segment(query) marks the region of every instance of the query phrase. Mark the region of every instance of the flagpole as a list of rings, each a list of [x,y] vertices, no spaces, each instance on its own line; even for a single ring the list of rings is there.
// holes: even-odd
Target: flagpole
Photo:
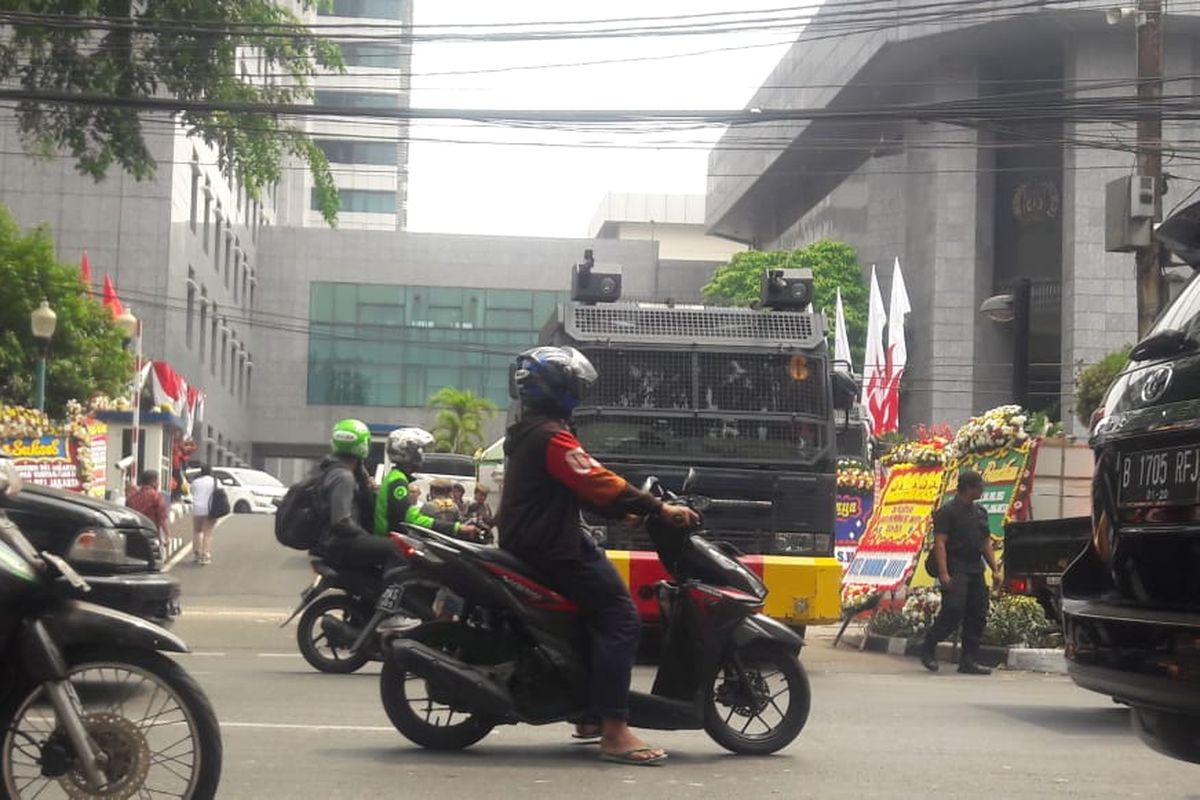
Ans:
[[[141,375],[143,354],[142,337],[142,322],[138,319],[135,337],[135,372],[133,384],[131,440],[132,446],[132,459],[131,476],[135,483],[140,472],[139,453],[141,390]]]

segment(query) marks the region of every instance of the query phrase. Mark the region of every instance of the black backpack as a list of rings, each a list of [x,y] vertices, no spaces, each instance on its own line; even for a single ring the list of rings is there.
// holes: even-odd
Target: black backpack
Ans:
[[[278,542],[290,548],[307,551],[315,547],[328,525],[321,494],[323,471],[319,471],[290,487],[279,504],[275,518],[275,535]]]

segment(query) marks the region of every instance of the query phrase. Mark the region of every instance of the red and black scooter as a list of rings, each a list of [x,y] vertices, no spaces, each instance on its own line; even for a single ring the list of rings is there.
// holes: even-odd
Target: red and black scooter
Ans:
[[[466,607],[456,620],[427,622],[385,642],[381,692],[384,709],[399,732],[416,744],[432,749],[462,749],[479,741],[498,724],[541,724],[579,720],[587,706],[588,686],[586,644],[573,602],[545,586],[534,571],[503,550],[477,546],[418,527],[391,535],[415,572],[447,587],[463,598]],[[704,729],[718,744],[735,753],[771,754],[791,743],[805,725],[810,707],[810,686],[797,656],[804,641],[788,627],[759,613],[768,590],[738,559],[733,547],[648,521],[647,530],[671,579],[656,585],[665,633],[652,692],[630,694],[630,724],[636,727],[665,730]],[[707,500],[696,496],[675,497],[650,478],[647,490],[703,512]]]

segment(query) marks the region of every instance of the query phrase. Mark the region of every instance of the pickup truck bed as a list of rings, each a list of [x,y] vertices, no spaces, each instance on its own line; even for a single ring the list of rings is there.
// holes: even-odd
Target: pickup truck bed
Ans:
[[[1091,540],[1092,530],[1090,517],[1074,517],[1070,518],[1012,523],[1006,526],[1003,565],[1006,588],[1011,592],[1037,597],[1052,618],[1058,619],[1060,611],[1060,586],[1062,573]]]

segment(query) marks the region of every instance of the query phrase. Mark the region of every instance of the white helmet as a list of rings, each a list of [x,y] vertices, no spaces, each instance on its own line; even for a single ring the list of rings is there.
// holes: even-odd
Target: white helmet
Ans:
[[[425,449],[433,445],[435,441],[434,435],[423,429],[415,427],[405,427],[393,430],[389,433],[387,443],[387,454],[392,462],[412,467],[419,466],[422,462]]]

